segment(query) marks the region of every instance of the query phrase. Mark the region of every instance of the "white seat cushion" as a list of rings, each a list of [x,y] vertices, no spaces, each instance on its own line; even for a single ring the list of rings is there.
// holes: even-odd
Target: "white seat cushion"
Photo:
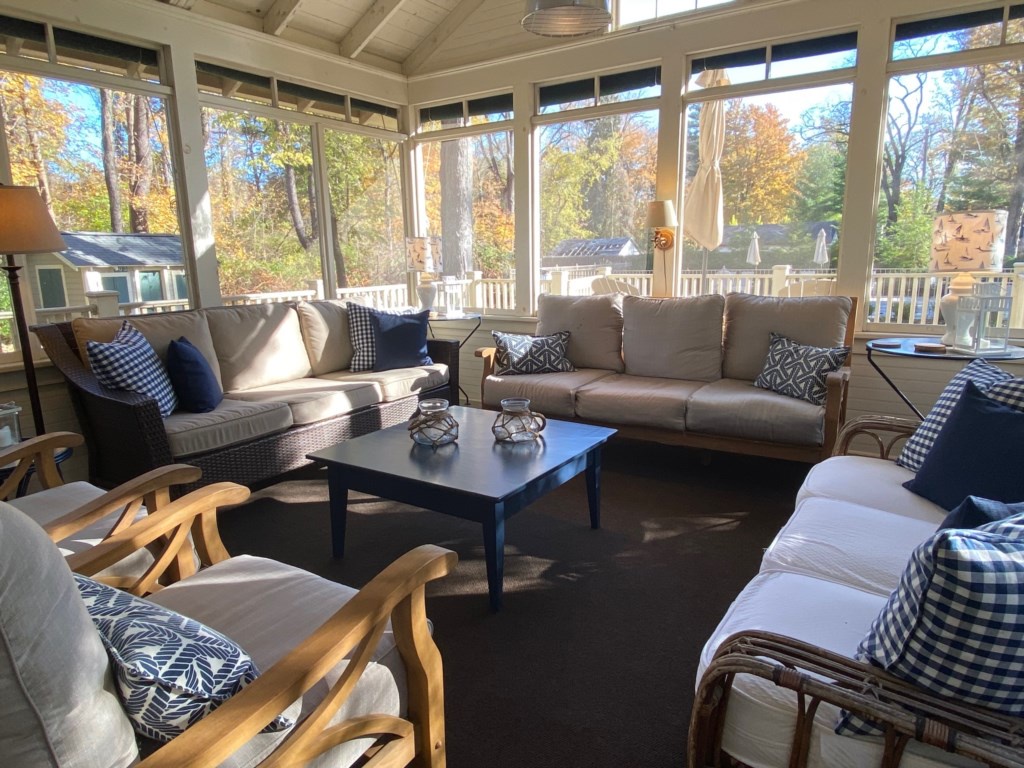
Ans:
[[[940,521],[949,513],[936,504],[902,487],[902,483],[912,478],[914,473],[889,461],[859,456],[836,456],[814,465],[809,472],[797,496],[797,503],[809,497],[820,497],[840,500],[926,521]]]
[[[752,382],[733,379],[722,379],[704,385],[690,397],[686,411],[686,429],[693,432],[798,445],[819,446],[823,442],[824,407],[755,387]]]
[[[803,500],[765,553],[762,562],[761,570],[778,570],[814,576],[887,597],[898,584],[914,548],[934,533],[942,518],[922,520],[837,500],[811,497]]]
[[[356,590],[273,560],[249,556],[239,556],[220,563],[151,596],[150,600],[197,620],[219,631],[239,644],[264,672],[318,628],[356,594]],[[335,722],[360,714],[378,713],[403,716],[405,709],[405,671],[390,631],[386,631],[373,655],[373,663],[368,666],[352,694],[335,718]],[[231,766],[255,765],[273,749],[288,733],[258,734],[227,764]],[[329,753],[329,766],[349,766],[370,744],[372,740],[364,739],[337,747]],[[307,716],[326,694],[327,684],[319,683],[304,696],[300,718]],[[343,663],[327,675],[328,684],[335,681],[344,669]]]
[[[441,386],[448,382],[448,365],[436,363],[430,365],[379,371],[364,371],[360,372],[342,371],[325,374],[319,378],[330,381],[349,383],[372,384],[377,394],[377,399],[373,402],[391,402]]]
[[[766,571],[757,575],[740,593],[702,651],[697,680],[701,678],[719,645],[733,633],[757,629],[792,637],[851,658],[870,625],[884,605],[887,598],[842,585],[799,574]],[[752,768],[787,766],[795,726],[796,694],[755,676],[737,675],[729,700],[722,740],[723,751]],[[839,708],[822,703],[815,716],[808,758],[808,768],[857,768],[879,764],[881,741],[835,735],[834,730]],[[976,765],[935,750],[911,744],[901,765],[921,768],[944,765]]]
[[[178,459],[245,442],[288,429],[293,423],[292,411],[284,402],[246,402],[226,397],[212,412],[203,413],[177,412],[163,420],[173,458]]]
[[[682,431],[686,429],[685,418],[688,401],[692,394],[705,384],[700,381],[689,381],[672,378],[658,378],[624,374],[613,374],[598,379],[580,388],[576,394],[576,415],[583,419],[626,425],[657,426]]]
[[[568,418],[575,416],[576,398],[577,391],[585,385],[611,374],[609,370],[581,368],[573,372],[562,373],[490,376],[485,380],[483,396],[484,407],[499,408],[501,399],[517,397],[523,397],[531,400],[531,408],[549,417]]]
[[[229,393],[230,398],[250,402],[282,402],[287,404],[291,410],[294,424],[302,425],[342,415],[381,402],[380,392],[373,382],[361,381],[341,381],[319,378],[303,378]]]

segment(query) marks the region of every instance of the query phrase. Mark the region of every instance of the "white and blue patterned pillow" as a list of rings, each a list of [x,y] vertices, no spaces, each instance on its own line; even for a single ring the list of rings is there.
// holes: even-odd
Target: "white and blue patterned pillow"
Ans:
[[[576,371],[576,369],[566,357],[567,348],[570,332],[562,331],[549,335],[537,336],[505,333],[492,330],[492,336],[496,344],[495,367],[495,375],[539,374]]]
[[[982,359],[978,359],[969,363],[950,380],[925,418],[905,444],[896,462],[900,466],[915,472],[920,470],[939,433],[958,402],[968,381],[973,381],[987,396],[992,386],[998,384],[1007,386],[990,395],[995,400],[1024,411],[1024,379],[1015,379],[1012,375]]]
[[[177,408],[177,398],[165,367],[148,341],[129,321],[125,320],[112,341],[108,343],[87,341],[87,352],[91,369],[102,385],[110,389],[134,392],[152,397],[157,403],[161,416],[165,418]]]
[[[115,680],[124,708],[136,731],[145,737],[169,742],[258,677],[259,671],[249,655],[230,639],[196,621],[75,573],[75,580],[90,616],[113,663]],[[295,723],[290,718],[279,716],[265,728],[265,732],[285,730]]]
[[[753,385],[787,396],[804,400],[816,405],[824,404],[827,392],[826,376],[830,373],[837,370],[844,364],[850,351],[849,347],[822,348],[800,344],[780,334],[772,332],[769,350],[763,367]]]
[[[353,347],[353,355],[350,367],[351,372],[373,371],[376,364],[376,344],[372,317],[384,314],[399,315],[415,314],[421,310],[411,308],[403,311],[384,312],[353,302],[346,302],[349,322],[350,340]]]
[[[941,529],[915,549],[900,582],[859,647],[855,658],[880,666],[895,675],[942,696],[955,698],[1018,717],[1024,714],[1024,624],[1024,515],[1018,515],[974,529]],[[851,712],[843,712],[835,731],[848,735],[877,735],[883,733],[876,725]]]

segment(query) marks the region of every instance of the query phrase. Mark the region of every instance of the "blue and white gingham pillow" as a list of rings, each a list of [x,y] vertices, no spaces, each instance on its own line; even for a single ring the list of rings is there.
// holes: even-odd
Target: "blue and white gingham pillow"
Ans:
[[[940,431],[959,400],[968,381],[973,381],[987,396],[989,388],[993,385],[1013,380],[1012,375],[982,359],[978,359],[971,362],[953,377],[944,389],[935,404],[903,448],[896,462],[898,465],[916,472],[921,468]],[[1013,402],[1001,401],[1014,407]]]
[[[935,693],[1016,716],[1024,714],[1024,615],[1024,515],[1018,515],[974,529],[941,529],[915,549],[900,582],[858,648],[856,656]],[[855,714],[843,712],[836,727],[837,733],[848,735],[877,735],[883,732],[875,725]]]
[[[353,347],[353,355],[350,367],[351,372],[373,371],[376,363],[376,345],[372,317],[381,314],[413,314],[422,310],[411,308],[403,311],[385,312],[353,302],[346,302],[350,333],[350,340]]]
[[[148,341],[129,321],[125,320],[112,341],[108,343],[88,341],[86,346],[90,365],[100,383],[110,389],[134,392],[152,397],[156,402],[162,417],[168,417],[177,407],[177,398],[165,367]]]
[[[249,655],[230,639],[203,624],[169,610],[75,573],[76,584],[113,665],[115,681],[123,706],[136,731],[145,737],[169,742],[259,676],[259,671]],[[280,715],[265,728],[265,732],[284,730],[295,724],[292,719]]]

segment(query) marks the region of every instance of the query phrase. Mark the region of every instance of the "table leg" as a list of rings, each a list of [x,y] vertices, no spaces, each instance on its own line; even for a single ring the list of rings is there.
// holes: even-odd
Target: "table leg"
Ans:
[[[505,527],[503,504],[496,504],[494,508],[492,518],[484,522],[483,530],[486,566],[490,606],[491,610],[495,612],[500,611],[502,606]]]
[[[599,446],[587,453],[586,482],[591,525],[592,529],[600,529],[600,485],[601,463],[601,448]]]
[[[348,488],[341,471],[332,466],[328,468],[329,505],[331,529],[332,557],[341,559],[344,555],[347,517]]]
[[[914,413],[919,419],[923,420],[924,416],[918,408],[909,399],[890,377],[882,370],[874,360],[872,354],[872,350],[869,345],[867,348],[867,359],[870,364],[889,386]]]

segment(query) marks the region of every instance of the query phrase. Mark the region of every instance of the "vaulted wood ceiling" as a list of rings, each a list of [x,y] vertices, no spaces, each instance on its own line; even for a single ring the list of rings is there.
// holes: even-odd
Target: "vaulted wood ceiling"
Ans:
[[[232,23],[373,66],[410,75],[470,64],[558,45],[560,41],[528,34],[520,25],[525,5],[524,0],[145,0],[164,3],[194,14]]]

